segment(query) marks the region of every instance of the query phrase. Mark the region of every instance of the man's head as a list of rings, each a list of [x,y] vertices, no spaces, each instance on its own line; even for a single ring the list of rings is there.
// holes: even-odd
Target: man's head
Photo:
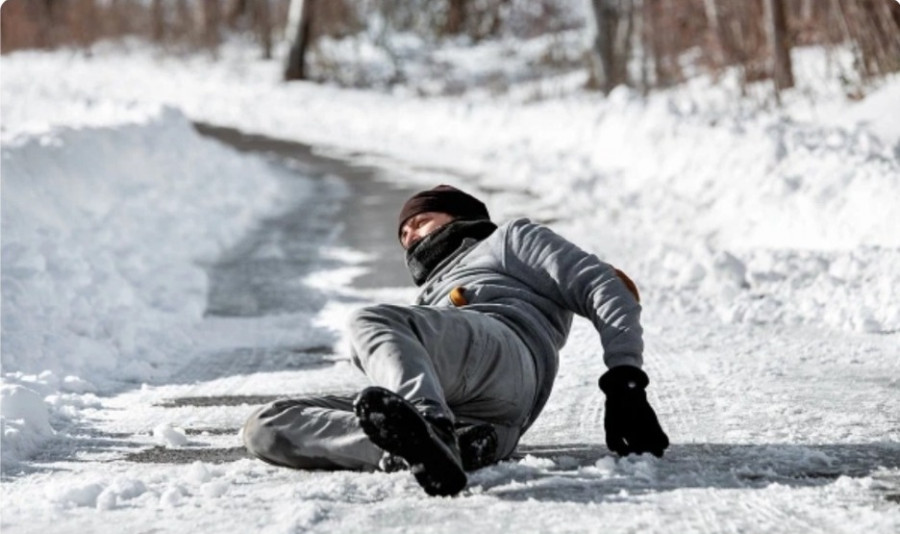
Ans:
[[[490,220],[490,216],[486,207],[483,203],[474,197],[460,190],[448,185],[440,185],[432,189],[420,192],[413,196],[404,204],[399,215],[398,236],[404,248],[408,249],[414,243],[454,220]]]

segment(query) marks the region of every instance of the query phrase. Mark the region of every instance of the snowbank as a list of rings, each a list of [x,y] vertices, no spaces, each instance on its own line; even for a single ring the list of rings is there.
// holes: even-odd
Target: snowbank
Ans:
[[[3,456],[4,465],[26,455],[38,442],[51,436],[47,406],[41,399],[60,391],[84,393],[117,381],[145,382],[165,372],[191,348],[190,327],[201,318],[206,302],[206,275],[197,262],[214,259],[223,248],[236,241],[258,216],[273,209],[280,188],[263,161],[244,157],[199,136],[181,112],[143,107],[140,119],[133,108],[126,122],[103,127],[50,129],[39,135],[18,134],[5,141],[2,150],[2,228]]]
[[[900,237],[891,224],[900,208],[897,179],[900,174],[900,138],[889,119],[900,77],[888,78],[871,99],[856,103],[845,100],[839,83],[827,74],[827,60],[819,50],[797,50],[798,88],[783,95],[784,107],[774,109],[758,96],[741,100],[732,86],[713,86],[704,78],[645,99],[622,87],[606,98],[574,89],[578,73],[560,79],[557,86],[524,84],[503,95],[466,94],[455,98],[417,98],[400,88],[389,94],[300,83],[278,84],[278,64],[258,61],[246,47],[227,48],[218,63],[201,56],[176,60],[159,59],[139,46],[126,51],[100,47],[92,56],[61,67],[67,54],[15,54],[5,57],[4,95],[17,95],[23,102],[3,111],[36,132],[83,110],[119,102],[124,108],[145,101],[178,106],[195,119],[319,145],[377,155],[373,162],[390,168],[396,180],[431,185],[449,180],[484,196],[499,220],[522,215],[550,222],[578,242],[635,274],[649,303],[665,314],[712,310],[726,322],[826,325],[864,332],[890,332],[900,330],[900,266],[897,259]],[[58,73],[59,84],[27,84],[49,70]],[[121,76],[121,65],[129,65],[129,77]],[[468,56],[455,59],[463,70]]]

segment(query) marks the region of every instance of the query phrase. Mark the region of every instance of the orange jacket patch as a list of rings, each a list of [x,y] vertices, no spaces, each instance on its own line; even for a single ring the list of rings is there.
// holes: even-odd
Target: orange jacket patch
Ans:
[[[468,304],[468,300],[465,296],[465,287],[459,286],[453,289],[452,289],[449,295],[449,299],[453,305],[459,307],[464,306]]]
[[[614,269],[615,273],[619,278],[622,281],[638,302],[640,302],[640,295],[635,283],[622,271],[618,269]]]

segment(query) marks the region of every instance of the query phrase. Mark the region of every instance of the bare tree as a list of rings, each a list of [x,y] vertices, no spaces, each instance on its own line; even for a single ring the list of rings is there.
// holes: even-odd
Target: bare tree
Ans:
[[[310,41],[312,26],[317,0],[291,0],[289,16],[286,34],[291,41],[290,51],[284,69],[284,81],[306,79],[305,64],[305,57]]]
[[[195,27],[193,11],[187,0],[176,0],[176,15],[175,20],[170,24],[167,20],[167,28],[171,27],[172,32],[167,30],[167,34],[185,39],[189,37]]]
[[[157,42],[162,42],[165,36],[165,32],[166,26],[162,0],[152,0],[151,7],[151,31],[152,39]]]
[[[448,34],[466,35],[473,41],[505,35],[524,38],[578,28],[585,22],[570,9],[572,0],[361,0],[8,0],[2,3],[0,38],[3,54],[20,48],[90,45],[98,39],[136,34],[148,36],[165,48],[177,43],[184,51],[216,46],[224,28],[256,35],[265,58],[272,57],[274,21],[290,20],[286,35],[292,46],[284,67],[285,79],[307,79],[312,75],[325,79],[356,80],[363,85],[370,83],[365,76],[347,76],[346,62],[323,54],[313,66],[306,52],[321,35],[339,39],[364,33],[395,62],[392,82],[403,81],[409,56],[393,37],[397,34],[415,34],[432,45]],[[583,0],[591,13],[587,20],[590,42],[584,46],[591,77],[589,85],[607,92],[620,83],[650,89],[683,82],[689,59],[692,67],[707,67],[714,76],[726,68],[737,70],[744,90],[753,82],[772,80],[778,92],[792,85],[791,46],[837,45],[852,52],[854,62],[839,74],[849,97],[863,97],[867,82],[900,69],[900,3],[888,0]],[[630,64],[641,69],[629,71]]]
[[[679,60],[680,56],[684,49],[691,45],[684,43],[684,36],[691,33],[681,28],[680,23],[679,9],[673,0],[642,0],[642,9],[633,16],[640,19],[642,47],[642,59],[647,68],[652,65],[654,78],[650,81],[649,73],[645,74],[645,89],[652,85],[656,87],[666,87],[684,80]]]
[[[709,50],[711,54],[711,63],[716,68],[720,67],[725,64],[725,41],[722,35],[722,29],[720,21],[720,13],[715,0],[704,0],[704,7],[709,37],[707,40]]]
[[[448,9],[445,22],[443,29],[443,32],[450,35],[454,35],[462,32],[466,17],[466,0],[448,0]]]
[[[225,19],[225,24],[232,30],[252,31],[262,46],[262,58],[267,59],[272,59],[273,40],[272,11],[271,0],[230,0],[227,4]]]
[[[63,7],[58,0],[38,0],[38,4],[43,4],[44,10],[44,26],[43,31],[46,46],[52,48],[58,45],[62,41],[60,33],[62,32],[64,18],[60,15]]]
[[[788,31],[784,4],[783,0],[765,0],[766,23],[768,46],[772,59],[772,75],[777,95],[779,91],[795,86],[790,52],[791,45]]]
[[[215,49],[219,46],[221,39],[220,31],[221,19],[221,6],[219,0],[202,0],[203,16],[203,42],[205,46],[211,49]]]
[[[127,2],[124,0],[108,0],[106,6],[107,13],[104,17],[103,6],[99,5],[95,7],[99,13],[100,17],[103,21],[103,34],[118,37],[134,32],[134,28],[132,27],[127,12]]]
[[[0,4],[0,47],[4,53],[21,48],[45,48],[51,46],[50,37],[51,22],[49,1],[45,0],[26,2],[22,0],[11,0]]]
[[[237,29],[239,20],[248,12],[248,0],[231,0],[227,7],[225,19],[228,26],[233,29]]]
[[[618,85],[628,83],[627,65],[631,55],[631,41],[634,25],[634,12],[632,0],[589,0],[593,17],[591,29],[593,33],[590,47],[587,53],[590,74],[589,87],[595,88],[607,93]]]
[[[253,0],[254,4],[254,25],[263,49],[263,59],[272,59],[273,38],[272,33],[272,22],[270,0]]]

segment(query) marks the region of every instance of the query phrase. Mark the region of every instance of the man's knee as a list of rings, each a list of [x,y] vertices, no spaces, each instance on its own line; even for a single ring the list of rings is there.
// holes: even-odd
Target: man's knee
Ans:
[[[250,453],[257,457],[268,461],[273,456],[276,440],[276,430],[263,419],[262,415],[271,405],[260,408],[256,411],[248,418],[243,427],[242,432],[242,437],[244,445]]]
[[[245,446],[249,452],[258,458],[273,464],[292,467],[296,467],[294,458],[298,454],[293,444],[283,433],[278,419],[288,411],[296,411],[296,408],[306,406],[305,402],[289,399],[282,399],[264,406],[255,411],[247,420],[242,430],[242,438]]]
[[[348,323],[349,330],[353,333],[364,332],[373,328],[388,327],[397,321],[400,313],[400,308],[396,306],[385,304],[379,304],[363,307],[358,309],[353,312],[350,317]]]
[[[373,347],[381,345],[385,340],[392,339],[401,331],[405,323],[403,316],[403,309],[397,306],[382,304],[363,307],[356,310],[351,314],[348,323],[348,330],[353,351],[352,360],[357,367],[365,369],[367,358],[372,355]]]
[[[330,396],[322,396],[312,398],[279,400],[260,408],[248,418],[242,430],[242,438],[245,446],[252,455],[273,465],[301,469],[366,468],[373,462],[345,458],[333,448],[345,448],[349,425],[332,419],[351,412],[349,408],[350,401],[342,397]],[[333,412],[329,415],[319,410],[315,413],[306,413],[311,407]]]

